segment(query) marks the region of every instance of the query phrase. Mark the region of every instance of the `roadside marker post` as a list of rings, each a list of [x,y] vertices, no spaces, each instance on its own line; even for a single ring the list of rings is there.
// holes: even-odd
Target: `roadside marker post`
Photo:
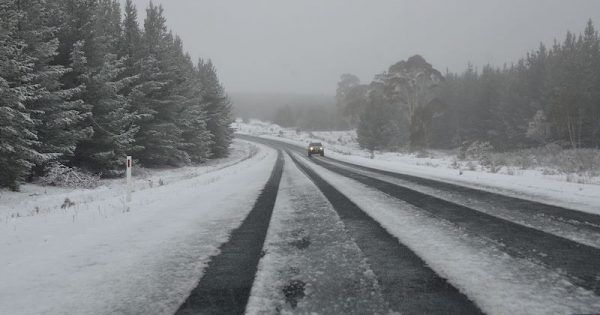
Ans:
[[[126,201],[129,202],[131,201],[132,197],[131,198],[132,188],[132,156],[127,156],[126,163],[126,172],[127,188]]]

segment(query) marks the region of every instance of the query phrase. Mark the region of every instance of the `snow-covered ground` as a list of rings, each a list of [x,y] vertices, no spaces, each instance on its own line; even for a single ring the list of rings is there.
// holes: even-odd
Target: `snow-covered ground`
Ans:
[[[102,179],[98,187],[94,189],[81,189],[36,185],[38,184],[27,184],[21,185],[19,193],[6,190],[0,190],[0,222],[7,221],[13,218],[36,215],[60,211],[66,198],[76,203],[74,208],[79,208],[83,205],[93,201],[108,200],[107,208],[124,205],[126,183],[124,179]],[[134,164],[133,171],[133,187],[135,191],[142,191],[160,186],[167,186],[182,180],[200,176],[235,164],[254,155],[258,149],[255,145],[239,141],[235,141],[229,157],[216,160],[211,160],[199,167],[190,167],[158,169],[153,170],[147,169],[138,169]],[[100,205],[101,210],[107,207]]]
[[[472,170],[464,167],[457,169],[456,157],[438,152],[427,157],[421,157],[417,154],[412,154],[388,152],[377,152],[374,159],[370,159],[370,153],[358,147],[355,131],[309,132],[300,132],[269,123],[253,120],[248,123],[244,123],[238,120],[234,125],[238,133],[253,135],[284,141],[305,148],[310,141],[320,141],[324,143],[326,155],[339,160],[365,166],[417,176],[431,178],[500,193],[521,198],[529,199],[594,213],[600,214],[600,178],[589,179],[584,183],[569,182],[566,175],[555,175],[559,172],[551,172],[554,176],[537,169],[517,170],[505,168],[496,173],[491,173],[481,169]]]
[[[324,179],[349,198],[370,216],[380,223],[391,234],[398,238],[400,242],[410,248],[425,261],[437,273],[446,279],[475,302],[485,312],[491,314],[558,314],[595,313],[600,307],[600,297],[571,283],[566,276],[555,270],[551,270],[530,260],[511,257],[491,241],[469,235],[451,223],[429,215],[409,204],[389,196],[377,190],[334,173],[313,163],[308,163],[303,156],[297,155],[304,164],[313,169]]]
[[[209,258],[228,237],[230,231],[238,226],[247,215],[269,176],[276,158],[276,152],[263,146],[236,141],[230,158],[199,167],[151,172],[146,178],[137,179],[132,203],[125,203],[122,180],[105,181],[100,188],[88,190],[76,190],[25,185],[20,193],[2,191],[0,195],[2,220],[0,226],[0,314],[123,314],[173,313],[198,281]],[[61,209],[67,197],[74,204]]]

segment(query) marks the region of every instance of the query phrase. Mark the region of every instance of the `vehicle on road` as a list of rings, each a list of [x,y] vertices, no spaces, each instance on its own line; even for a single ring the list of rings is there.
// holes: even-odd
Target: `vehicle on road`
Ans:
[[[313,142],[309,144],[308,151],[308,156],[310,157],[314,154],[319,154],[320,156],[324,156],[324,149],[323,145],[319,142]]]

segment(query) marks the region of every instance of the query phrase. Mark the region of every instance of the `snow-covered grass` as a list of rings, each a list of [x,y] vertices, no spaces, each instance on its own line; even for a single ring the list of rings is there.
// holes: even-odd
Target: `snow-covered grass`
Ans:
[[[516,172],[523,170],[538,170],[544,175],[559,175],[559,179],[562,178],[568,182],[600,184],[600,150],[596,149],[563,149],[556,145],[549,145],[541,147],[526,149],[503,153],[492,153],[490,156],[492,162],[497,165],[505,168],[504,172],[507,173],[512,169]]]
[[[216,254],[220,245],[228,238],[230,231],[238,226],[246,216],[269,176],[276,158],[276,152],[267,147],[235,141],[232,157],[205,166],[152,172],[145,178],[136,180],[136,190],[131,203],[124,203],[123,183],[117,180],[107,182],[100,188],[88,190],[75,190],[60,188],[43,188],[27,184],[21,193],[2,192],[3,213],[20,213],[14,216],[8,215],[0,223],[0,314],[156,314],[173,313],[198,281],[210,256]],[[65,198],[73,203],[61,208]],[[40,212],[30,213],[35,207],[39,207]]]
[[[324,143],[326,155],[339,160],[370,167],[440,180],[528,199],[549,203],[594,213],[600,213],[600,176],[593,170],[600,167],[600,162],[595,162],[600,154],[597,150],[580,150],[576,152],[562,149],[559,153],[549,151],[557,150],[551,146],[545,148],[525,150],[512,153],[493,153],[489,156],[495,164],[493,173],[489,166],[482,166],[480,161],[475,158],[464,160],[458,159],[456,153],[431,150],[413,153],[405,152],[377,152],[372,160],[369,151],[360,149],[356,141],[356,131],[310,132],[299,132],[261,121],[253,120],[246,124],[239,121],[234,124],[238,132],[278,140],[297,145],[304,148],[309,142],[317,140]],[[577,168],[579,164],[585,171],[577,173],[564,173]],[[501,161],[505,161],[505,166],[499,167]],[[530,164],[526,164],[525,160],[531,160]]]
[[[308,163],[298,155],[299,159],[307,166],[313,169],[328,182],[339,190],[379,223],[391,234],[421,257],[434,271],[446,279],[480,306],[484,312],[491,314],[560,314],[593,313],[600,309],[600,298],[590,291],[578,287],[570,282],[567,277],[556,270],[550,270],[533,261],[511,257],[491,241],[466,234],[451,223],[429,215],[408,204],[355,181],[334,173],[313,163]]]

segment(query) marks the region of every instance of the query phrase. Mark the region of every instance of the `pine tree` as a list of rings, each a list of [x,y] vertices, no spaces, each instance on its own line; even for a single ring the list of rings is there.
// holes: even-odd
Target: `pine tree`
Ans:
[[[207,127],[213,137],[213,142],[211,146],[211,158],[217,158],[227,156],[233,137],[233,131],[231,127],[233,120],[231,116],[231,104],[220,83],[214,66],[210,60],[204,62],[201,58],[198,63],[198,69],[200,77],[202,81],[204,102],[208,117]]]
[[[93,106],[90,119],[94,133],[90,140],[83,141],[78,145],[76,161],[79,165],[108,176],[117,176],[123,173],[122,165],[126,155],[131,154],[138,149],[135,145],[135,135],[139,129],[135,124],[137,119],[136,113],[131,112],[128,100],[125,96],[119,93],[128,83],[128,78],[118,80],[117,78],[124,68],[122,60],[116,60],[115,54],[107,54],[101,68],[89,76],[87,93],[94,92],[93,99],[87,99]]]
[[[58,41],[58,45],[51,61],[55,68],[61,67],[65,70],[63,74],[57,78],[58,84],[52,88],[56,90],[49,100],[41,101],[38,119],[40,123],[38,130],[42,152],[53,154],[61,163],[70,163],[73,158],[78,143],[91,137],[93,133],[89,120],[91,116],[91,106],[84,101],[86,87],[87,69],[88,60],[85,52],[92,39],[90,26],[95,0],[62,0],[58,1],[47,1],[45,6],[51,8],[46,15],[49,25],[54,28]],[[38,172],[42,171],[44,165],[39,165]]]
[[[178,69],[178,75],[179,79],[173,89],[173,97],[176,98],[178,103],[181,108],[176,123],[182,131],[181,143],[179,148],[187,153],[193,163],[201,163],[206,161],[210,156],[210,150],[212,143],[212,136],[207,127],[207,121],[208,117],[203,105],[202,82],[201,78],[192,61],[190,55],[183,52],[183,43],[180,38],[176,36],[173,43],[172,56],[170,59],[174,62],[174,67]]]
[[[126,153],[139,152],[139,159],[147,166],[180,165],[205,162],[208,158],[225,156],[231,139],[230,104],[219,82],[212,63],[194,65],[189,55],[184,53],[181,39],[168,32],[162,7],[149,4],[143,33],[138,25],[136,8],[131,0],[126,0],[124,20],[121,20],[120,2],[116,0],[7,0],[0,3],[0,185],[18,189],[18,185],[32,175],[42,175],[47,164],[52,161],[79,166],[111,177],[122,172],[122,160]]]
[[[0,187],[8,187],[13,190],[18,190],[33,165],[49,158],[36,150],[38,144],[34,120],[30,116],[31,111],[28,104],[41,96],[44,92],[43,88],[34,81],[39,80],[35,72],[36,58],[27,53],[27,45],[24,34],[23,13],[20,1],[2,1],[0,5],[0,56]]]
[[[134,76],[139,75],[139,62],[142,57],[142,33],[139,26],[137,18],[138,15],[137,10],[132,0],[127,0],[125,5],[124,16],[122,24],[122,34],[119,45],[119,57],[126,58],[123,76]],[[127,88],[127,92],[131,91]]]
[[[122,92],[134,79],[129,77],[121,78],[121,74],[125,71],[124,59],[118,59],[116,54],[118,50],[121,31],[120,8],[119,2],[114,0],[100,0],[95,8],[93,24],[94,44],[87,47],[95,47],[95,51],[86,51],[85,84],[87,88],[84,97],[86,103],[91,105],[91,113],[89,120],[94,132],[90,139],[82,142],[78,145],[74,162],[91,170],[109,176],[121,175],[123,171],[122,164],[127,154],[131,154],[136,148],[134,144],[134,137],[139,128],[135,125],[136,119],[135,113],[131,112],[129,102]]]
[[[177,86],[177,81],[181,79],[172,59],[174,47],[174,39],[167,31],[165,19],[163,15],[163,8],[150,3],[144,25],[144,33],[142,39],[142,46],[144,57],[140,62],[140,84],[129,94],[133,107],[143,120],[140,123],[140,129],[135,141],[143,148],[139,155],[141,162],[149,166],[158,166],[165,165],[180,166],[191,162],[190,156],[181,147],[183,131],[177,126],[178,114],[182,108],[179,98],[174,95],[174,87]]]
[[[597,87],[600,87],[600,75],[598,71],[600,68],[600,39],[597,32],[594,27],[592,20],[588,20],[580,45],[579,60],[579,67],[582,78],[579,87],[581,91],[582,114],[581,146],[588,147],[600,146],[600,92]]]
[[[71,68],[58,64],[54,64],[54,59],[57,54],[59,43],[56,35],[59,30],[54,21],[60,14],[60,6],[54,2],[42,0],[21,0],[22,13],[20,34],[27,44],[25,51],[34,58],[34,69],[36,76],[34,82],[40,86],[42,93],[37,97],[29,102],[29,107],[36,126],[36,133],[39,139],[37,150],[44,153],[53,160],[57,159],[64,162],[73,155],[77,143],[91,134],[91,129],[86,127],[72,128],[78,124],[82,124],[86,116],[85,112],[87,109],[82,100],[73,100],[81,91],[80,87],[69,88],[65,89],[60,81],[63,77],[71,72]],[[36,166],[36,174],[40,174],[48,161],[44,160]]]

